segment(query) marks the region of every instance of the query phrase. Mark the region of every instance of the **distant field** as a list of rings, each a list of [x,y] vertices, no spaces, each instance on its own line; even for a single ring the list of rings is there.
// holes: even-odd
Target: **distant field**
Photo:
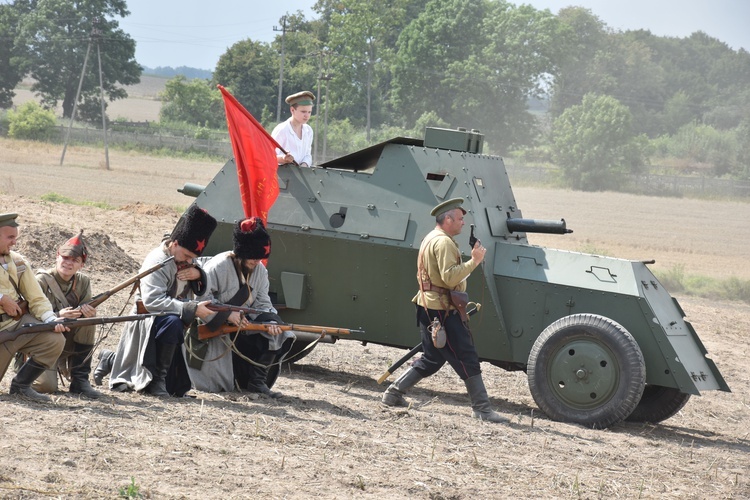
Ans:
[[[111,120],[121,118],[130,121],[158,121],[162,102],[158,100],[158,95],[164,90],[167,79],[158,77],[143,75],[139,84],[125,87],[128,94],[128,99],[108,102],[107,114]],[[30,100],[38,100],[30,90],[31,82],[26,79],[19,87],[15,89],[16,95],[13,101],[15,107]],[[62,116],[62,109],[59,105],[57,112],[58,116]]]

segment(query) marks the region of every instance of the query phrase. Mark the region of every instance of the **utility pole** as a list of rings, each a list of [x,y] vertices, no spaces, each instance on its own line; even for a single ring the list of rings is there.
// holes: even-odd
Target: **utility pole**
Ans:
[[[92,39],[96,39],[99,69],[101,109],[103,125],[104,142],[105,148],[106,166],[107,170],[110,170],[108,151],[106,121],[104,101],[103,81],[101,65],[101,56],[99,42],[101,33],[98,28],[98,19],[93,19],[93,27],[88,42],[87,49],[82,70],[80,77],[73,109],[71,115],[69,125],[66,132],[63,151],[61,156],[60,165],[62,167],[72,127],[75,117],[78,103],[86,70],[92,42]]]
[[[327,135],[328,101],[328,82],[332,79],[332,75],[330,72],[330,52],[326,52],[326,71],[325,75],[321,76],[321,79],[325,81],[324,122],[324,128],[323,151],[323,159],[325,162],[327,151]]]
[[[296,31],[287,29],[287,16],[285,15],[281,18],[282,28],[278,29],[275,25],[272,30],[274,31],[282,33],[281,38],[281,48],[280,71],[278,87],[278,93],[277,110],[276,121],[279,122],[280,118],[282,98],[284,64],[285,54],[285,35],[287,31]]]

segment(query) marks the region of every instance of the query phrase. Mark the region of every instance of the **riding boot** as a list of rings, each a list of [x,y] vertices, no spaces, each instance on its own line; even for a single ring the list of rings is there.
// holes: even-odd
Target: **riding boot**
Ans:
[[[151,395],[162,397],[169,397],[170,395],[166,388],[166,377],[176,350],[177,344],[167,344],[159,341],[155,342],[156,356],[156,364],[153,366],[145,365],[152,375],[152,381],[145,387],[145,392]]]
[[[91,399],[99,399],[103,395],[98,391],[93,388],[89,381],[89,377],[91,370],[91,356],[94,346],[85,344],[74,343],[74,352],[71,358],[71,380],[69,392],[75,394],[80,394],[85,397]]]
[[[98,357],[99,361],[94,372],[94,381],[96,385],[101,386],[103,378],[111,372],[115,354],[113,351],[103,349],[99,351]]]
[[[260,393],[275,399],[280,398],[284,395],[281,392],[273,391],[267,386],[268,366],[274,363],[276,359],[276,352],[265,350],[255,361],[263,366],[250,365],[250,376],[248,381],[247,388],[250,392]]]
[[[408,407],[409,403],[403,397],[407,390],[411,388],[424,378],[413,367],[411,367],[386,389],[382,396],[382,402],[388,406]]]
[[[504,423],[509,420],[492,410],[490,402],[481,374],[469,378],[464,381],[472,403],[473,417],[476,418],[496,423]]]
[[[15,377],[12,379],[9,392],[11,394],[18,394],[33,400],[43,402],[50,402],[51,398],[35,391],[31,386],[34,381],[44,372],[46,368],[36,362],[33,358],[29,358],[21,367]]]

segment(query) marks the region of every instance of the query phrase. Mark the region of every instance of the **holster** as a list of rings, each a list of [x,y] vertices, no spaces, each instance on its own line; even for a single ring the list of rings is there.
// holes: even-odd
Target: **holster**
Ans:
[[[468,321],[467,309],[468,301],[468,293],[459,291],[449,291],[449,296],[451,304],[457,309],[461,317],[462,322],[467,323]]]
[[[25,314],[29,314],[29,305],[27,300],[23,299],[17,301],[18,305],[21,309],[20,313],[16,316],[13,317],[14,320],[20,320]]]

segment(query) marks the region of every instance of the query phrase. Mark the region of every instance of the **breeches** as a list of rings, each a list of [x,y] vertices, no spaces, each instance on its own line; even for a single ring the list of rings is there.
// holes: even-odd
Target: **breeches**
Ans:
[[[185,326],[179,316],[174,314],[170,314],[163,316],[155,317],[150,333],[150,338],[162,343],[178,345],[184,341],[184,330]]]
[[[447,311],[426,309],[417,305],[417,319],[420,327],[423,352],[422,356],[412,365],[421,376],[426,377],[435,374],[447,361],[454,370],[463,381],[481,373],[480,365],[471,334],[464,325],[457,311]],[[433,345],[428,326],[434,317],[439,317],[446,332],[447,339],[445,347],[438,349]]]
[[[49,368],[53,366],[63,350],[65,343],[65,339],[64,335],[53,331],[30,334],[23,334],[14,340],[0,344],[0,380],[4,376],[9,365],[15,356],[16,352],[20,352],[31,358],[44,367]],[[29,314],[23,316],[11,331],[18,329],[21,325],[29,323],[39,324],[41,322]]]

